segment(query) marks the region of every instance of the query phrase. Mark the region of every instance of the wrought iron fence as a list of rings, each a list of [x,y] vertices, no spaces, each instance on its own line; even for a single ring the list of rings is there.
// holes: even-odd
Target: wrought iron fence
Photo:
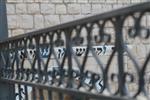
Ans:
[[[104,100],[113,99],[115,100],[120,99],[133,99],[137,98],[141,94],[148,99],[149,97],[148,91],[145,87],[146,83],[145,75],[146,77],[146,71],[149,66],[150,53],[147,54],[147,57],[142,65],[140,65],[133,55],[129,47],[130,43],[127,44],[124,35],[132,39],[138,38],[142,38],[142,40],[149,40],[150,31],[149,27],[142,25],[142,17],[147,16],[150,10],[150,2],[140,4],[116,10],[97,15],[82,19],[59,25],[52,27],[39,30],[22,35],[5,39],[0,42],[0,60],[1,64],[0,75],[0,81],[9,83],[15,85],[16,95],[16,100],[50,100],[54,99],[65,100],[77,100],[100,99]],[[125,60],[124,58],[126,55],[129,58],[133,64],[134,70],[135,73],[131,73],[126,70],[124,64]],[[88,64],[94,62],[89,60],[88,60],[91,55],[97,65],[89,66],[94,69],[94,66],[98,66],[98,70],[95,72],[87,69]],[[133,93],[129,90],[127,85],[135,82],[137,89]],[[116,57],[117,62],[115,66],[116,70],[115,72],[109,73],[111,68],[112,62]],[[108,55],[108,61],[104,65],[102,55]],[[126,21],[129,21],[129,19],[132,19],[132,24],[126,25]],[[112,28],[110,32],[107,32],[108,28]],[[126,26],[129,28],[126,28],[127,32],[123,31]],[[51,65],[55,62],[56,66]],[[136,77],[134,74],[136,73]]]

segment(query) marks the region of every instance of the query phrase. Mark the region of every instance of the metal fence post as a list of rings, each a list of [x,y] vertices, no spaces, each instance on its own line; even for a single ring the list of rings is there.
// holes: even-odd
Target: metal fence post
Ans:
[[[5,1],[7,0],[0,0],[0,40],[3,39],[8,38],[8,29],[7,22],[6,7],[6,2]],[[15,100],[15,90],[14,85],[6,83],[0,81],[0,100]],[[0,63],[0,68],[2,68],[3,64],[4,63]]]

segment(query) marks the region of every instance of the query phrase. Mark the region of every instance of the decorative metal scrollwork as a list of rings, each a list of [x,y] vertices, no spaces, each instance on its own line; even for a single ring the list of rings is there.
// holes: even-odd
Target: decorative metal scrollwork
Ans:
[[[140,39],[148,41],[150,36],[150,29],[147,25],[145,26],[142,25],[142,18],[148,14],[150,9],[150,2],[124,8],[107,13],[93,16],[68,23],[32,32],[25,35],[10,38],[0,42],[0,61],[3,67],[0,70],[0,79],[4,81],[8,81],[15,82],[22,84],[29,84],[32,86],[33,84],[45,86],[49,88],[56,87],[54,88],[75,90],[81,92],[95,94],[108,94],[111,96],[126,96],[129,98],[135,98],[142,94],[147,98],[149,98],[147,89],[144,87],[147,85],[145,77],[147,76],[146,72],[149,65],[150,55],[149,51],[144,60],[143,64],[139,64],[139,63],[135,56],[131,49],[133,44],[127,40],[132,39]],[[130,60],[132,65],[130,67],[133,69],[126,68],[125,61],[126,61],[125,57]],[[129,91],[133,84],[137,88],[133,91]],[[104,56],[108,59],[104,62]],[[89,64],[95,62],[95,65]]]

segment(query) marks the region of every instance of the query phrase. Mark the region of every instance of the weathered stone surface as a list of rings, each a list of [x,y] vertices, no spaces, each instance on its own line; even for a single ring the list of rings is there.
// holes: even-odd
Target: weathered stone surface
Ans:
[[[66,14],[67,10],[66,12],[66,5],[61,4],[57,4],[59,5],[56,5],[56,14]]]
[[[10,28],[8,31],[8,37],[11,37],[11,33],[12,33]]]
[[[61,15],[60,18],[60,22],[63,23],[70,21],[71,21],[75,18],[71,15]]]
[[[113,4],[117,3],[117,0],[106,0],[106,3],[110,3]]]
[[[82,4],[81,6],[81,10],[82,14],[90,14],[91,12],[91,5],[89,4]]]
[[[102,9],[102,5],[98,4],[92,4],[92,13],[94,14],[102,12],[101,9]]]
[[[85,67],[86,65],[85,70],[87,70],[92,72],[99,73],[100,75],[101,71],[96,61],[93,57],[88,57],[87,61]],[[81,61],[81,63],[82,63],[82,62]]]
[[[131,3],[139,3],[143,0],[131,0]]]
[[[52,3],[62,3],[64,1],[62,0],[51,0]]]
[[[7,14],[15,14],[15,5],[13,4],[7,4]]]
[[[117,9],[121,8],[125,6],[125,4],[113,4],[112,7],[113,5],[113,9]]]
[[[22,14],[27,13],[27,8],[26,4],[20,3],[22,4],[18,3],[20,4],[16,4],[16,13]]]
[[[24,0],[25,3],[31,3],[35,2],[35,0]]]
[[[78,4],[68,4],[68,13],[71,14],[79,14],[81,12],[80,7],[80,5]]]
[[[145,45],[141,44],[138,44],[137,49],[137,57],[140,58],[145,58],[146,56],[146,49]]]
[[[125,3],[130,4],[131,2],[131,0],[118,0],[118,3],[124,4]]]
[[[75,20],[80,19],[85,17],[85,15],[74,15],[74,18]]]
[[[10,29],[14,28],[18,28],[17,23],[17,19],[18,21],[17,16],[18,15],[9,15],[7,19],[8,21],[8,26]]]
[[[25,33],[31,32],[36,30],[34,29],[25,29]]]
[[[34,18],[34,25],[35,27],[33,28],[40,29],[38,28],[43,28],[44,26],[44,20],[43,15],[35,15]]]
[[[7,2],[14,3],[15,3],[18,2],[16,3],[23,2],[23,0],[22,0],[7,0]]]
[[[144,15],[141,20],[141,26],[146,27],[147,25],[147,17],[148,16]],[[148,23],[149,23],[149,22],[148,21]]]
[[[41,13],[44,14],[54,14],[55,12],[55,5],[53,4],[41,4]]]
[[[78,0],[64,0],[64,3],[74,3]]]
[[[48,0],[34,0],[34,2],[44,3],[48,3],[50,1]]]
[[[89,0],[90,3],[105,3],[105,0]]]
[[[150,44],[145,45],[146,47],[146,54],[147,56],[150,52]]]
[[[88,3],[88,0],[79,0],[76,2],[81,3]]]
[[[103,4],[102,7],[102,12],[104,12],[112,10],[112,5],[110,4]]]
[[[22,29],[15,29],[13,30],[12,31],[11,36],[16,36],[24,33],[24,30]]]
[[[31,3],[33,4],[29,4],[27,5],[28,11],[28,13],[33,14],[41,13],[40,12],[39,4],[35,3]]]
[[[147,15],[147,23],[148,21],[147,25],[150,26],[150,22],[149,24],[150,20],[150,15]]]
[[[20,18],[21,16],[20,28],[28,29],[29,28],[33,28],[33,16],[31,15],[21,15]]]
[[[45,18],[45,27],[47,27],[59,24],[60,22],[59,16],[57,15],[46,15]]]

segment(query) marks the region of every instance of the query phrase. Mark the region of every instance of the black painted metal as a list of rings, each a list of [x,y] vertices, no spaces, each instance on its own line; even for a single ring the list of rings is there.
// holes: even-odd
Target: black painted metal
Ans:
[[[144,63],[143,67],[139,68],[140,65],[137,62],[126,47],[125,43],[123,39],[123,35],[126,34],[131,38],[139,37],[143,36],[141,30],[145,30],[143,40],[148,40],[150,33],[150,29],[146,27],[141,26],[140,22],[145,13],[149,13],[150,9],[150,2],[140,4],[105,13],[74,21],[67,23],[44,29],[32,32],[22,35],[1,40],[0,45],[0,52],[1,62],[5,63],[0,71],[1,73],[1,82],[5,82],[15,84],[18,89],[16,96],[16,100],[22,100],[24,97],[27,100],[31,97],[34,100],[46,100],[57,99],[53,97],[55,91],[57,94],[58,100],[69,100],[65,98],[71,98],[71,100],[76,100],[80,99],[85,100],[91,99],[114,100],[121,100],[136,99],[139,95],[143,93],[147,99],[149,97],[144,87],[145,85],[145,71],[148,66],[149,58],[150,60],[149,54]],[[114,30],[115,41],[113,51],[109,56],[108,62],[105,66],[97,55],[92,47],[96,45],[107,44],[112,40],[112,36],[108,33],[105,32],[106,25],[107,21],[111,23]],[[137,72],[139,81],[137,83],[138,89],[135,94],[131,95],[129,91],[126,87],[126,83],[129,83],[126,79],[129,75],[131,79],[130,84],[137,78],[131,73],[125,72],[124,59],[124,51],[132,61]],[[86,65],[88,58],[88,54],[92,55],[95,61],[101,70],[100,73],[93,72],[86,69]],[[73,47],[85,45],[84,52],[84,56],[81,62],[73,51]],[[112,60],[113,60],[117,52],[118,69],[118,73],[109,73]],[[128,33],[123,33],[124,23],[128,17],[132,17],[134,20],[134,25],[128,27]],[[65,48],[64,52],[64,56],[60,59],[57,55],[55,51],[57,47]],[[115,77],[116,78],[118,86],[116,90],[112,93],[112,89],[110,86],[109,81],[114,82]],[[41,56],[41,49],[45,48],[49,49],[48,57],[43,59]],[[95,35],[92,33],[95,27],[96,25],[99,32]],[[56,66],[49,65],[54,59],[57,65]],[[74,69],[73,62],[73,58],[76,63],[76,69]],[[98,82],[100,89],[95,88]],[[45,96],[45,91],[47,91],[47,95]],[[104,96],[106,92],[108,95]],[[109,74],[110,74],[111,79],[109,78]],[[29,89],[30,90],[30,97],[29,95]],[[96,44],[93,43],[93,39]],[[87,80],[91,80],[88,83]]]
[[[8,30],[7,21],[6,10],[6,6],[5,1],[7,0],[0,0],[0,40],[3,39],[9,38],[8,37]],[[14,84],[9,84],[6,82],[0,82],[0,100],[15,100],[15,97]],[[0,70],[4,64],[1,60],[0,63]],[[2,59],[1,56],[0,59]],[[1,72],[0,74],[1,76]]]
[[[8,28],[7,23],[6,10],[5,0],[0,0],[0,30],[1,28],[0,33],[0,38],[2,39],[3,38],[7,38],[8,36]]]

